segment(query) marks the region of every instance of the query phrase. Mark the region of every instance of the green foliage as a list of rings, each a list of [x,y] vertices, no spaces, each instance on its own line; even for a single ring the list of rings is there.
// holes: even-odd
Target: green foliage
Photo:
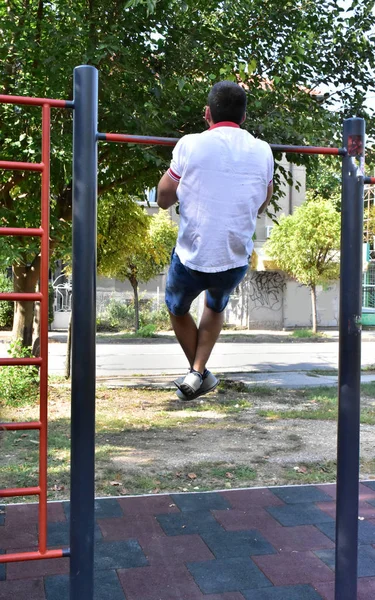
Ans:
[[[321,199],[313,199],[307,194],[308,199],[302,206],[298,207],[292,215],[281,217],[279,223],[272,230],[271,235],[265,246],[266,251],[276,263],[277,268],[281,269],[301,283],[310,287],[337,279],[339,273],[338,252],[340,245],[340,215],[335,209],[331,202]]]
[[[97,317],[97,331],[134,331],[135,311],[134,302],[122,302],[112,299],[106,308],[105,312]],[[136,334],[147,338],[148,331],[153,334],[157,331],[170,329],[171,327],[169,314],[167,308],[163,305],[158,309],[154,309],[152,301],[142,302],[141,303],[139,319],[140,323],[140,327]],[[142,334],[146,331],[146,335]]]
[[[155,325],[150,323],[151,324],[144,325],[140,327],[137,331],[137,335],[140,337],[148,338],[149,337],[154,337],[156,332],[156,327]]]
[[[0,303],[0,329],[8,329],[12,326],[14,310],[14,302],[2,301]],[[13,286],[11,280],[4,273],[0,273],[0,293],[8,293],[13,291]]]
[[[30,365],[24,366],[8,366],[0,367],[0,405],[11,406],[20,406],[28,404],[35,403],[39,397],[39,376],[37,367]],[[31,349],[23,347],[21,341],[19,340],[11,343],[8,350],[8,354],[13,358],[26,357],[33,357]]]

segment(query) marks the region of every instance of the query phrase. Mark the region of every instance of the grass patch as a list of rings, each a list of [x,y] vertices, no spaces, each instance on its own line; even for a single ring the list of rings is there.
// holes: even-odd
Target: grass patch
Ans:
[[[315,484],[332,482],[336,482],[336,461],[327,461],[323,463],[309,463],[305,462],[293,467],[289,466],[285,468],[283,473],[286,483],[293,484]]]
[[[291,337],[299,339],[320,339],[325,337],[325,335],[319,332],[315,333],[311,330],[307,329],[297,329],[292,332]]]
[[[282,410],[277,410],[273,409],[256,411],[258,415],[271,420],[288,419],[328,420],[337,420],[338,412],[338,397],[336,387],[322,387],[311,390],[304,390],[304,399],[298,407],[292,409]],[[375,425],[375,401],[373,406],[361,405],[361,424]],[[375,382],[367,383],[361,385],[361,396],[369,398],[375,398]]]

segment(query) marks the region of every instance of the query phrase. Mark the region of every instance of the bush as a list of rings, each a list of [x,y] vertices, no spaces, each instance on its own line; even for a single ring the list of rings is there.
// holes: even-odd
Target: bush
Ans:
[[[0,329],[7,329],[11,328],[13,323],[14,307],[14,302],[8,301],[0,301]],[[0,272],[0,292],[3,293],[12,292],[13,288],[12,281],[4,274]]]
[[[141,326],[151,324],[155,325],[156,331],[163,330],[167,330],[171,329],[171,324],[169,314],[167,307],[163,305],[159,310],[152,310],[152,301],[148,301],[145,305],[140,312],[140,322]]]
[[[116,326],[121,329],[134,329],[135,315],[134,304],[123,303],[115,300],[111,300],[107,308],[106,312],[106,316],[110,323],[112,323],[112,326]]]
[[[39,373],[38,368],[32,365],[20,366],[4,366],[0,368],[0,403],[10,406],[18,406],[35,403],[39,398]],[[33,357],[31,348],[23,347],[20,339],[11,343],[7,353],[13,358],[26,357]]]
[[[148,324],[142,326],[138,329],[137,334],[140,337],[145,337],[143,338],[150,337],[154,337],[156,330],[156,326],[153,324]]]

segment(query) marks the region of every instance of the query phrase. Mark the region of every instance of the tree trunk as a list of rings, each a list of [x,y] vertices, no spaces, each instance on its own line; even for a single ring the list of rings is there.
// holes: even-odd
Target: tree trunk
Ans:
[[[40,356],[40,322],[41,310],[40,312],[41,307],[39,302],[34,304],[33,332],[32,335],[32,352],[34,356]],[[39,291],[39,287],[37,284],[37,291]]]
[[[134,295],[134,299],[135,319],[135,329],[136,333],[138,331],[140,326],[139,319],[139,307],[138,286],[138,282],[136,278],[132,276],[129,279],[129,280],[132,286]]]
[[[72,313],[70,313],[69,325],[68,325],[67,346],[66,354],[65,367],[65,378],[68,379],[70,378],[71,370],[71,341],[72,319]]]
[[[23,346],[32,346],[33,336],[34,302],[26,301],[15,302],[14,317],[12,334],[13,340],[21,339]],[[13,282],[14,292],[21,293],[32,293],[36,291],[36,287],[39,279],[40,265],[40,258],[38,255],[31,265],[26,266],[20,265],[13,265]]]
[[[316,293],[316,289],[315,285],[311,285],[310,287],[311,291],[312,311],[312,329],[313,333],[317,333],[317,314]]]

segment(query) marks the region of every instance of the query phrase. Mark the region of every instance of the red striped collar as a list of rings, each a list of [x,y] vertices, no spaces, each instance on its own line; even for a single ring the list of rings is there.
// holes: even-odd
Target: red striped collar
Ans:
[[[211,130],[220,127],[227,127],[240,128],[240,126],[236,123],[229,121],[224,121],[216,123],[214,125],[210,126],[209,130]]]

